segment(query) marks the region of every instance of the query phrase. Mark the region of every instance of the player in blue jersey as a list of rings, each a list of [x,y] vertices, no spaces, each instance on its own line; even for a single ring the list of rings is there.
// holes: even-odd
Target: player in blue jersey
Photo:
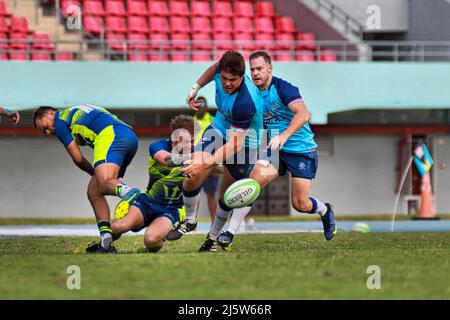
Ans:
[[[272,75],[271,57],[265,52],[259,51],[252,54],[249,59],[252,79],[261,91],[264,102],[264,125],[268,131],[268,151],[260,157],[249,177],[257,180],[262,188],[266,186],[280,175],[284,175],[288,170],[291,174],[291,193],[292,205],[297,211],[314,214],[318,212],[323,223],[325,239],[330,241],[337,232],[332,204],[322,202],[310,196],[311,181],[316,175],[318,160],[316,149],[317,145],[309,125],[310,114],[297,87],[282,79]],[[230,229],[220,235],[218,240],[220,245],[224,247],[231,246],[236,229]],[[245,216],[233,214],[230,226],[239,226]]]
[[[103,108],[87,104],[60,109],[44,106],[38,108],[34,113],[34,126],[47,135],[55,135],[64,146],[71,157],[75,165],[91,176],[87,192],[88,198],[93,208],[101,237],[100,245],[94,251],[88,248],[88,252],[105,253],[115,253],[115,248],[111,246],[112,240],[112,232],[110,224],[110,213],[108,204],[105,195],[115,195],[130,200],[135,198],[140,192],[138,188],[131,188],[119,180],[125,173],[127,167],[131,162],[138,148],[138,140],[131,127]],[[88,146],[94,148],[94,156],[93,165],[83,156],[79,146]]]
[[[218,111],[211,125],[204,133],[201,142],[196,146],[193,161],[188,167],[183,170],[190,178],[185,180],[183,184],[183,198],[186,209],[186,221],[170,234],[171,238],[175,240],[187,232],[194,229],[197,223],[197,211],[201,186],[216,164],[223,163],[225,168],[220,190],[220,195],[216,215],[206,240],[199,251],[217,251],[217,238],[232,210],[223,201],[223,195],[228,186],[237,180],[248,177],[256,158],[256,152],[259,145],[259,135],[262,128],[262,101],[259,90],[245,73],[245,61],[240,53],[233,51],[227,51],[221,58],[219,62],[209,67],[198,80],[189,93],[186,101],[192,109],[197,110],[199,103],[195,98],[200,88],[214,80],[216,88],[216,103],[218,107]]]
[[[121,234],[131,231],[136,232],[147,226],[145,233],[144,240],[147,252],[156,252],[160,250],[167,235],[174,225],[178,225],[180,220],[184,219],[184,212],[182,194],[182,186],[184,178],[181,166],[185,160],[190,159],[195,138],[194,131],[196,123],[192,116],[178,115],[170,122],[171,138],[159,140],[150,144],[149,149],[149,181],[146,192],[139,195],[131,205],[124,199],[116,206],[115,217],[124,217],[112,222],[112,229],[115,239],[119,238]]]

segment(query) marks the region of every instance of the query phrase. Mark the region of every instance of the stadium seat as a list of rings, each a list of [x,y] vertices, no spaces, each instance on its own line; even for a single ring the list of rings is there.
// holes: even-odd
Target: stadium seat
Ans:
[[[194,33],[212,33],[212,29],[210,19],[206,17],[195,17],[191,18],[191,32]]]
[[[255,31],[257,33],[274,33],[274,27],[273,23],[272,18],[266,17],[258,17],[254,19]]]
[[[251,2],[239,1],[235,1],[234,4],[234,16],[241,17],[245,17],[252,18],[254,15],[253,5]]]
[[[216,0],[214,1],[213,2],[213,13],[214,17],[223,17],[230,18],[234,16],[232,7],[231,3],[227,1],[222,1]]]
[[[53,44],[51,42],[50,36],[47,34],[34,34],[32,37],[33,42],[32,45],[32,49],[43,50],[49,50],[53,51],[55,48]]]
[[[268,1],[257,1],[255,5],[256,7],[256,15],[260,17],[268,17],[272,18],[275,17],[275,10],[272,2]]]
[[[0,52],[0,60],[8,60],[8,57],[6,53]]]
[[[120,33],[126,33],[128,30],[126,25],[125,18],[122,17],[108,16],[105,22],[106,26],[106,30],[107,32]]]
[[[84,1],[83,6],[83,14],[86,16],[99,16],[101,17],[105,16],[105,11],[103,5],[101,1],[90,0],[88,1]]]
[[[159,16],[166,17],[170,15],[168,7],[166,1],[160,1],[148,0],[147,2],[148,12],[149,16]]]
[[[127,15],[130,16],[148,16],[148,12],[146,4],[144,1],[136,0],[127,0]]]
[[[170,60],[174,62],[187,62],[188,60],[188,56],[186,52],[184,51],[173,51],[170,55]]]
[[[171,35],[171,40],[174,41],[174,42],[171,47],[172,50],[188,50],[189,46],[190,48],[190,43],[191,39],[188,33],[177,33]]]
[[[212,15],[210,4],[208,1],[197,0],[193,0],[192,2],[191,0],[191,16],[195,17],[197,16],[204,17],[210,18]]]
[[[296,37],[297,41],[300,41],[304,43],[300,43],[296,48],[299,50],[305,49],[306,50],[315,50],[317,49],[316,38],[314,34],[312,33],[303,33],[299,32]]]
[[[156,16],[153,16],[149,18],[149,33],[169,33],[170,31],[169,25],[167,19],[168,18]]]
[[[0,17],[9,17],[12,15],[7,11],[6,7],[6,3],[2,0],[0,0]]]
[[[0,34],[4,34],[9,32],[9,29],[7,24],[6,21],[5,17],[1,17],[0,15]]]
[[[278,51],[274,56],[274,60],[280,62],[289,62],[293,61],[293,57],[290,51]]]
[[[26,51],[18,51],[14,52],[9,52],[9,60],[19,60],[21,61],[28,60],[27,53]]]
[[[301,62],[314,62],[315,60],[314,56],[312,52],[307,50],[302,50],[304,51],[296,51],[296,61]]]
[[[272,34],[268,33],[255,33],[255,50],[264,50],[268,51],[273,49],[274,48],[273,41],[274,39]]]
[[[108,48],[114,51],[124,51],[126,48],[126,38],[124,34],[122,33],[107,32],[106,35],[106,39],[108,42]]]
[[[64,51],[60,51],[62,52],[57,52],[55,55],[55,60],[58,61],[74,61],[74,57],[72,52]]]
[[[146,53],[144,52],[132,52],[128,54],[128,61],[135,62],[144,62],[148,61],[148,57]]]
[[[253,33],[254,31],[253,23],[251,18],[243,17],[239,17],[234,19],[234,30],[233,30],[235,34],[238,33]]]
[[[249,33],[238,33],[234,35],[235,45],[237,47],[239,51],[242,50],[247,50],[251,51],[255,50],[255,45],[253,36]]]
[[[211,61],[211,56],[209,52],[207,51],[201,52],[203,51],[193,51],[191,55],[191,61],[201,62],[210,61]]]
[[[277,32],[286,33],[295,33],[296,31],[294,18],[290,16],[282,16],[280,17],[276,17],[275,20],[275,25]]]
[[[213,29],[214,33],[232,33],[233,31],[233,24],[231,19],[224,17],[217,17],[213,19]]]
[[[186,17],[190,16],[190,12],[188,4],[188,2],[186,1],[170,0],[169,3],[169,10],[171,15],[173,16],[177,16]]]
[[[276,42],[273,49],[276,50],[289,50],[293,48],[295,41],[295,37],[290,33],[277,33],[279,34],[275,34],[275,38]]]
[[[138,16],[131,16],[129,17],[128,18],[128,32],[135,33],[140,33],[147,34],[149,30],[148,28],[147,19],[146,17]]]
[[[214,33],[213,36],[214,41],[216,42],[216,46],[217,50],[226,51],[235,49],[233,42],[232,34],[230,33]]]
[[[150,33],[149,36],[149,41],[150,41],[149,45],[149,49],[152,50],[170,50],[171,47],[169,43],[169,35],[166,33]]]
[[[95,36],[97,36],[102,32],[103,24],[103,20],[101,17],[89,16],[85,16],[83,17],[84,29],[85,31]]]
[[[10,33],[10,35],[9,37],[11,41],[9,47],[12,49],[26,49],[27,47],[27,35],[23,33],[19,33],[15,32],[17,33]]]
[[[187,17],[171,16],[173,17],[170,17],[170,29],[172,34],[175,33],[190,33],[190,29],[189,20]]]
[[[70,16],[75,14],[79,11],[74,10],[73,7],[74,6],[81,8],[81,4],[79,0],[62,0],[61,5],[61,10],[63,15],[67,17],[68,16]]]
[[[26,17],[12,16],[10,22],[10,32],[31,33],[33,33],[33,31],[29,30],[28,26],[28,22]]]
[[[127,37],[128,41],[128,49],[131,50],[146,50],[149,48],[148,39],[146,35],[141,33],[129,33]]]
[[[211,35],[210,33],[193,33],[192,36],[192,50],[212,50]]]
[[[0,50],[7,50],[9,47],[8,39],[9,39],[7,35],[2,33],[0,33]]]
[[[154,62],[165,62],[169,61],[169,57],[168,54],[164,53],[153,53],[148,55],[148,60]]]
[[[319,60],[322,62],[335,62],[337,61],[337,57],[335,51],[331,50],[324,50],[322,51],[321,51]]]
[[[106,0],[105,5],[105,12],[107,16],[118,16],[122,17],[126,16],[126,11],[124,6],[124,2],[121,0]]]
[[[35,51],[31,52],[31,60],[36,61],[51,61],[52,59],[51,52],[47,51]]]

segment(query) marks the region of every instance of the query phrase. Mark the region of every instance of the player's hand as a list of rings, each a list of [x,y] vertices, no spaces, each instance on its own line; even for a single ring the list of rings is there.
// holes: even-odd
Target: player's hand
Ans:
[[[190,91],[186,98],[186,103],[190,108],[195,110],[198,111],[198,105],[196,109],[195,105],[191,102],[195,101],[195,97],[196,97],[201,87],[198,83],[195,83],[190,90]]]
[[[11,117],[9,118],[11,118],[13,122],[17,124],[20,120],[20,115],[18,111],[12,111]]]
[[[184,161],[183,164],[187,166],[181,170],[186,177],[191,178],[195,177],[200,175],[213,166],[214,166],[213,158],[208,156],[201,159],[189,160]]]
[[[288,138],[285,135],[281,134],[280,135],[273,137],[270,141],[268,145],[269,148],[273,151],[277,150],[277,148],[282,149],[284,145]]]

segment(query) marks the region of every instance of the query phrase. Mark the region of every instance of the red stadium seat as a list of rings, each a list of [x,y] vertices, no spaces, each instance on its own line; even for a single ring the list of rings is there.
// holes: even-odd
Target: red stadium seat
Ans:
[[[234,19],[234,33],[253,33],[254,31],[253,23],[251,18],[241,17],[239,17]]]
[[[31,60],[36,61],[51,61],[52,59],[51,52],[45,51],[34,51],[36,52],[31,52]]]
[[[296,31],[294,18],[290,16],[283,16],[279,17],[275,17],[275,24],[277,32],[288,33],[295,33]]]
[[[209,52],[195,51],[197,52],[193,51],[191,57],[191,61],[192,61],[200,62],[211,61],[211,56]]]
[[[256,4],[256,15],[262,17],[268,17],[272,18],[276,16],[275,11],[273,3],[269,1],[257,1]]]
[[[127,12],[128,16],[147,16],[148,12],[147,7],[145,2],[141,0],[127,0]]]
[[[210,33],[196,33],[192,34],[192,50],[212,50],[211,35]]]
[[[208,17],[208,18],[212,16],[211,8],[209,3],[210,2],[206,1],[193,0],[192,2],[191,0],[191,15],[195,17],[195,16]]]
[[[264,50],[268,51],[273,49],[273,41],[274,39],[272,34],[266,33],[256,33],[255,36],[255,50]]]
[[[290,51],[278,51],[274,56],[274,60],[280,62],[289,62],[293,61],[293,57]]]
[[[236,49],[235,48],[233,41],[232,34],[230,33],[214,33],[213,38],[216,43],[216,47],[217,49],[223,51]]]
[[[10,33],[10,39],[11,41],[9,47],[12,49],[22,49],[22,50],[27,48],[27,35],[23,33]]]
[[[148,39],[146,35],[141,33],[129,33],[127,38],[128,40],[128,49],[131,50],[146,50],[149,48]]]
[[[212,29],[210,19],[206,17],[195,17],[191,18],[191,32],[194,33],[212,33]]]
[[[98,35],[102,32],[103,26],[103,20],[101,17],[89,16],[84,16],[83,18],[84,30],[89,33],[93,35]]]
[[[169,39],[169,37],[167,33],[151,33],[150,35],[149,33],[149,38],[150,42],[149,47],[150,50],[170,50]]]
[[[149,33],[168,33],[170,32],[169,25],[167,19],[168,18],[156,16],[153,16],[149,18]]]
[[[26,51],[18,51],[16,52],[10,52],[9,55],[9,60],[19,60],[21,61],[28,60],[27,53]]]
[[[32,37],[33,42],[32,45],[32,49],[45,50],[54,50],[55,48],[53,44],[51,42],[50,36],[47,34],[34,34]]]
[[[122,33],[117,33],[107,32],[106,35],[106,39],[108,42],[108,48],[114,51],[124,51],[126,48],[126,38],[124,34]]]
[[[0,17],[9,17],[12,15],[7,11],[5,2],[2,0],[0,0]]]
[[[90,0],[88,1],[84,1],[83,6],[83,15],[90,16],[101,16],[101,17],[105,16],[105,11],[103,5],[101,1]]]
[[[0,34],[7,33],[9,32],[9,29],[5,18],[0,16]]]
[[[239,1],[235,1],[234,4],[234,15],[238,17],[245,17],[252,18],[254,15],[253,5],[251,2]]]
[[[81,4],[79,0],[62,0],[61,5],[61,10],[64,16],[69,16],[77,14],[78,14],[79,10],[75,8],[81,8]]]
[[[128,30],[126,25],[125,18],[121,17],[110,16],[106,17],[106,30],[107,32],[120,33],[126,33]]]
[[[274,48],[274,50],[289,50],[293,48],[295,41],[293,34],[289,33],[280,33],[275,35],[275,38],[276,42]]]
[[[177,16],[186,17],[190,16],[190,10],[189,12],[188,2],[186,1],[170,0],[169,3],[170,14],[173,16]]]
[[[6,53],[0,52],[0,60],[8,60],[8,57]]]
[[[225,17],[230,18],[234,16],[232,6],[230,2],[226,1],[220,1],[216,0],[214,1],[213,2],[213,15],[216,17]]]
[[[214,33],[232,33],[233,31],[233,24],[231,19],[223,17],[217,17],[213,19],[213,27]]]
[[[152,53],[154,54],[149,54],[148,59],[149,61],[156,62],[165,62],[169,61],[169,59],[168,54],[164,53]]]
[[[148,28],[147,19],[146,17],[138,16],[131,16],[129,17],[128,18],[128,32],[137,33],[142,33],[147,34],[149,30]]]
[[[148,57],[146,53],[144,52],[132,52],[128,54],[128,61],[135,62],[146,62],[148,61]]]
[[[124,2],[121,0],[106,0],[105,5],[105,9],[106,15],[111,16],[122,16],[120,17],[126,16],[126,10],[125,12]]]
[[[189,34],[185,33],[177,33],[171,35],[171,40],[174,41],[174,42],[171,47],[172,50],[188,50],[188,49],[190,45],[191,38],[190,38]]]
[[[296,61],[301,62],[314,62],[315,60],[313,53],[310,51],[305,50],[303,51],[296,51]]]
[[[174,62],[187,62],[188,60],[188,56],[186,52],[184,51],[175,51],[170,54],[170,60]]]
[[[10,22],[10,32],[33,33],[32,32],[28,27],[28,22],[26,17],[12,16]]]
[[[159,16],[166,17],[170,15],[168,7],[166,1],[160,1],[148,0],[147,3],[148,10],[148,14],[151,16]]]
[[[335,51],[331,50],[324,50],[322,51],[321,51],[319,60],[322,62],[335,62],[337,61],[337,57]]]
[[[255,26],[255,32],[258,33],[274,33],[274,27],[273,23],[272,18],[266,17],[257,17],[254,22]]]
[[[317,48],[316,38],[314,34],[312,33],[298,33],[296,37],[297,41],[299,41],[304,42],[298,45],[297,44],[297,49],[300,50],[304,49],[309,50],[316,50]]]
[[[9,39],[6,34],[0,33],[0,50],[7,50],[9,47],[8,39]]]
[[[234,37],[235,42],[235,46],[237,46],[238,50],[247,50],[251,51],[255,50],[255,45],[253,36],[249,33],[236,33]]]
[[[189,20],[187,17],[172,16],[171,18],[170,16],[170,27],[171,33],[190,33],[190,29]]]
[[[58,61],[73,61],[74,59],[74,57],[72,52],[62,51],[61,52],[57,52],[55,55],[55,60]]]

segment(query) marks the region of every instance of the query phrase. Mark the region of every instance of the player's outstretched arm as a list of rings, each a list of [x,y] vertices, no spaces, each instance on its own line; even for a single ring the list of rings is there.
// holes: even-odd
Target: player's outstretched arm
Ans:
[[[195,103],[195,98],[197,95],[199,90],[206,85],[211,82],[214,78],[217,66],[217,63],[215,63],[206,69],[206,70],[200,77],[192,87],[189,93],[186,98],[186,104],[192,109],[198,111],[199,103]]]
[[[213,165],[223,163],[227,159],[231,158],[235,154],[242,150],[247,132],[243,131],[239,131],[229,130],[229,138],[228,142],[218,149],[214,155],[213,160],[214,160]]]
[[[296,132],[302,128],[304,124],[310,120],[310,114],[304,102],[296,102],[289,108],[294,112],[295,116],[292,119],[287,129],[279,135],[272,138],[268,145],[272,150],[276,150],[279,146],[280,150],[288,139],[290,137]]]
[[[65,148],[71,157],[76,166],[82,170],[92,176],[93,176],[95,172],[93,167],[89,161],[83,156],[79,147],[74,140]]]
[[[0,107],[0,115],[5,116],[10,119],[17,124],[20,120],[20,115],[18,111],[13,111],[6,108],[4,108]]]

